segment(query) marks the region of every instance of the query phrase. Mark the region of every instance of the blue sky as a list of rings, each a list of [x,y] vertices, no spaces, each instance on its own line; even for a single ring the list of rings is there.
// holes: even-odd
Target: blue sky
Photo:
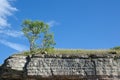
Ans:
[[[47,23],[51,26],[51,31],[54,32],[55,40],[56,44],[55,48],[65,48],[86,49],[108,49],[115,46],[119,46],[120,44],[120,0],[0,0],[0,53],[1,51],[0,58],[0,63],[2,63],[4,59],[13,54],[25,50],[29,49],[29,44],[27,40],[23,35],[21,31],[21,26],[20,26],[23,20],[28,19],[35,20],[39,20],[43,21]]]

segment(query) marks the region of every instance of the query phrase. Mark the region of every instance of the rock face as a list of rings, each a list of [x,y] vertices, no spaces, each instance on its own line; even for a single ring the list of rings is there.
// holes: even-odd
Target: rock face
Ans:
[[[26,56],[12,56],[5,60],[4,64],[0,67],[0,80],[41,80],[39,79],[44,80],[120,80],[120,56],[116,54],[104,54],[97,55],[93,54],[89,55],[73,55],[63,54],[55,55],[41,54],[37,54],[35,55],[30,56],[32,57]]]

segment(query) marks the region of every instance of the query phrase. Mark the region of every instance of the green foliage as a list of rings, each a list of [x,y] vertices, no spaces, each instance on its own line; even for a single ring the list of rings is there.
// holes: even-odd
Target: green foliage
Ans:
[[[30,52],[34,52],[36,48],[37,49],[38,48],[38,44],[35,43],[35,41],[39,39],[41,36],[42,33],[43,35],[43,41],[41,42],[43,42],[41,47],[39,47],[43,50],[46,50],[52,48],[53,48],[53,47],[55,44],[53,34],[49,34],[49,26],[43,22],[42,21],[38,21],[24,20],[22,24],[22,30],[24,34],[27,38],[29,40],[30,46]]]
[[[113,50],[120,50],[120,46],[115,46],[117,47],[110,48]]]
[[[43,41],[43,45],[42,46],[44,47],[42,47],[44,51],[49,51],[53,49],[55,44],[54,39],[54,37],[52,33],[48,33],[50,34],[46,33],[44,36]]]

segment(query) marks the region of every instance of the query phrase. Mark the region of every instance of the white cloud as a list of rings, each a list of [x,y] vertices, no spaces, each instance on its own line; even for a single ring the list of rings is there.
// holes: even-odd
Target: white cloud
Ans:
[[[8,36],[12,37],[17,38],[23,35],[23,33],[19,31],[13,30],[10,28],[10,23],[8,23],[8,16],[12,16],[14,14],[12,13],[18,10],[14,7],[12,5],[11,7],[11,2],[16,1],[14,0],[0,0],[0,36],[6,36],[4,37]],[[29,50],[27,49],[29,48],[24,45],[19,44],[12,42],[7,41],[3,39],[0,39],[0,43],[11,48],[15,50],[20,51]]]
[[[51,27],[52,27],[59,24],[60,23],[55,22],[57,21],[52,20],[46,23]]]
[[[20,51],[29,50],[27,49],[29,48],[24,45],[19,44],[11,42],[4,40],[0,40],[0,44],[1,43],[15,50]]]
[[[19,31],[11,30],[7,29],[9,30],[0,30],[0,34],[10,36],[11,37],[15,37],[15,38],[23,36],[23,33]]]
[[[0,30],[2,27],[2,29],[11,25],[7,22],[7,17],[12,15],[14,11],[18,11],[17,10],[16,8],[11,6],[10,3],[11,2],[13,1],[5,0],[0,0]]]
[[[12,15],[14,11],[18,11],[17,10],[14,6],[13,8],[10,3],[14,1],[15,0],[0,0],[0,35],[4,35],[14,37],[18,37],[22,35],[22,33],[14,30],[10,30],[10,25],[7,21],[7,17]]]

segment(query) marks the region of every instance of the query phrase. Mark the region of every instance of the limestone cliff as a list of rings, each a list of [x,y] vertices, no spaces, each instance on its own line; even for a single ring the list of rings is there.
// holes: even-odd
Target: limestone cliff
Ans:
[[[30,56],[15,55],[11,56],[5,60],[4,64],[0,67],[0,80],[120,80],[120,56],[117,54],[111,54],[107,53],[105,54],[88,54],[90,55],[84,54],[78,54],[74,55],[70,54],[37,54]]]

